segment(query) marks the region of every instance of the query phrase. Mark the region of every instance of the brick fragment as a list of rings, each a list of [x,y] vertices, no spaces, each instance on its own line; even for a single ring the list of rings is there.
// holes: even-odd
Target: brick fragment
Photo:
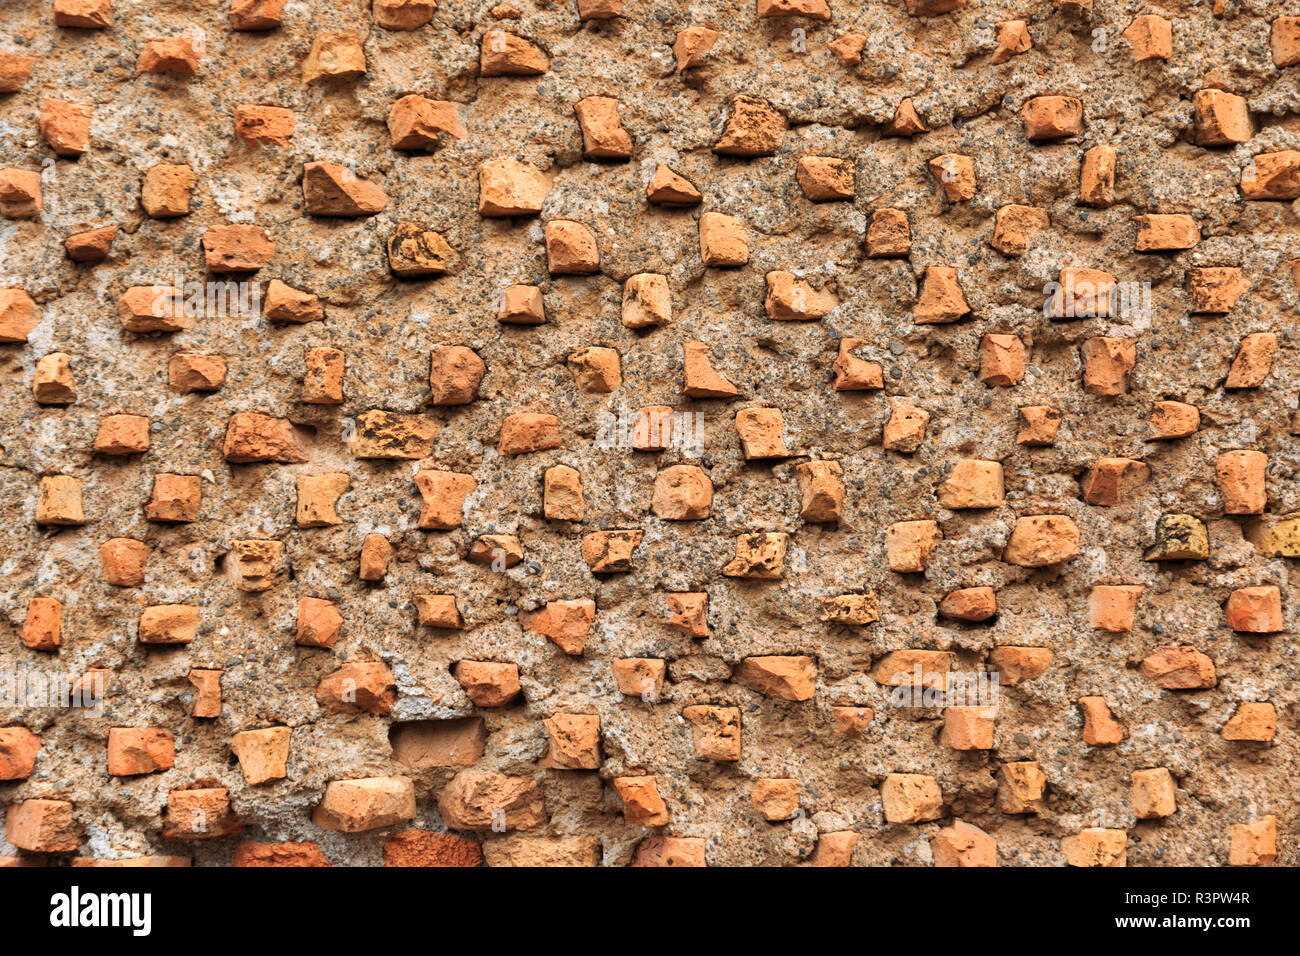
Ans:
[[[223,454],[227,461],[234,463],[279,462],[290,463],[306,461],[290,422],[286,419],[278,418],[259,413],[242,412],[232,415],[229,420],[223,447]]]
[[[974,161],[971,157],[960,154],[942,154],[931,159],[927,164],[927,169],[937,184],[944,198],[951,203],[966,202],[974,197],[977,185]]]
[[[784,418],[779,408],[765,407],[749,407],[736,412],[735,427],[740,438],[745,459],[750,460],[785,457],[789,455],[784,442]]]
[[[886,553],[890,569],[897,573],[924,573],[930,558],[942,535],[936,521],[927,519],[897,522],[889,526],[886,536]]]
[[[39,126],[42,136],[57,155],[68,157],[76,157],[86,152],[90,147],[90,126],[93,112],[91,104],[58,100],[43,100],[41,107]]]
[[[1292,200],[1300,197],[1300,151],[1291,149],[1257,154],[1246,165],[1241,175],[1240,186],[1243,196],[1250,200]],[[4,197],[3,189],[0,189],[0,200]]]
[[[998,673],[1000,683],[1009,686],[1013,686],[1035,679],[1045,673],[1051,665],[1053,653],[1047,648],[1027,646],[1001,645],[991,651],[988,660],[990,673]]]
[[[677,837],[662,835],[654,835],[639,842],[629,867],[707,867],[706,852],[706,842],[703,838],[693,837]]]
[[[850,31],[842,34],[827,43],[827,47],[834,53],[839,60],[841,66],[855,66],[861,63],[862,52],[869,38],[863,34],[855,31]]]
[[[283,8],[287,0],[231,0],[229,8],[229,16],[232,29],[238,31],[259,31],[273,29],[281,24]]]
[[[215,718],[221,716],[222,706],[221,677],[222,669],[202,669],[196,668],[189,671],[188,680],[197,689],[191,716],[198,718]]]
[[[1034,761],[1004,763],[999,769],[997,802],[999,811],[1005,814],[1041,813],[1046,808],[1044,804],[1047,780],[1038,763]]]
[[[626,530],[598,531],[585,535],[582,542],[582,556],[592,572],[597,574],[620,573],[632,571],[632,554],[640,543],[644,533],[640,530]]]
[[[170,387],[184,393],[218,391],[224,383],[227,372],[226,362],[221,356],[190,353],[177,353],[170,358],[168,370]]]
[[[691,724],[695,754],[700,759],[723,762],[739,760],[741,753],[741,713],[738,707],[706,705],[691,705],[683,709],[683,717]]]
[[[991,619],[997,612],[996,593],[992,587],[985,586],[958,589],[950,592],[939,602],[938,611],[940,616],[972,623],[980,623]]]
[[[22,850],[44,853],[65,853],[77,850],[83,842],[83,830],[74,818],[74,806],[70,801],[58,799],[30,798],[11,804],[7,810],[5,836],[9,843]]]
[[[1011,20],[997,23],[996,49],[990,59],[992,66],[1006,62],[1012,57],[1029,51],[1032,47],[1032,40],[1025,20]]]
[[[813,697],[816,687],[816,667],[812,658],[805,656],[772,656],[745,657],[733,670],[732,679],[766,695],[780,700],[793,701],[809,700]]]
[[[1234,632],[1266,634],[1282,632],[1285,628],[1280,589],[1275,585],[1238,588],[1231,593],[1225,606],[1228,625]]]
[[[29,78],[38,58],[34,56],[27,56],[7,50],[0,50],[0,93],[9,93],[21,90]]]
[[[550,187],[549,179],[535,166],[509,158],[495,158],[479,164],[479,194],[478,211],[481,216],[492,217],[531,216],[540,213]]]
[[[664,595],[672,616],[667,623],[670,628],[693,637],[707,637],[709,633],[707,619],[707,607],[708,597],[706,593],[690,592],[681,592]]]
[[[1275,737],[1277,726],[1276,709],[1272,703],[1262,702],[1244,702],[1239,704],[1233,715],[1224,725],[1221,732],[1224,739],[1236,741],[1269,742]]]
[[[137,776],[172,769],[175,759],[174,737],[166,731],[156,728],[110,728],[108,736],[108,774],[115,776]]]
[[[198,785],[190,788],[169,791],[167,802],[167,808],[162,832],[164,837],[174,839],[202,839],[215,838],[241,832],[243,827],[231,806],[228,788]]]
[[[62,604],[53,598],[36,597],[29,600],[21,637],[22,643],[31,650],[56,652],[61,642]]]
[[[629,159],[633,149],[631,137],[621,124],[619,113],[619,101],[616,97],[596,95],[584,97],[575,104],[575,109],[583,137],[583,153],[585,158],[594,160],[613,159]]]
[[[138,631],[139,640],[143,644],[168,645],[189,644],[197,637],[200,617],[199,609],[192,605],[173,604],[151,606],[143,609],[139,622]]]
[[[595,715],[562,713],[543,720],[543,726],[549,741],[549,750],[543,765],[553,769],[574,770],[594,770],[600,768],[600,718]]]
[[[375,22],[386,29],[393,30],[414,30],[429,23],[437,6],[436,0],[373,0],[372,11]]]
[[[477,867],[483,865],[484,858],[482,849],[476,840],[457,834],[432,832],[420,830],[405,830],[392,834],[384,844],[385,867]]]
[[[246,783],[251,786],[287,777],[287,762],[290,750],[291,732],[290,727],[280,726],[235,733],[230,742],[231,751],[239,761]]]
[[[246,104],[235,107],[233,115],[235,134],[241,141],[250,146],[267,146],[288,147],[296,127],[296,119],[291,109],[270,105]]]
[[[1154,649],[1143,661],[1139,672],[1162,688],[1173,690],[1209,688],[1217,685],[1217,675],[1212,659],[1193,647],[1168,645]]]
[[[419,416],[403,415],[380,409],[371,409],[357,416],[355,435],[352,445],[352,454],[359,459],[404,460],[417,460],[429,457],[440,426],[435,422]]]
[[[890,258],[905,257],[910,253],[911,231],[907,215],[903,209],[893,208],[885,208],[874,211],[867,234],[867,252],[869,258]]]
[[[890,396],[891,415],[884,427],[882,441],[884,449],[907,453],[916,451],[925,438],[925,431],[930,419],[929,413],[915,404],[910,398]]]
[[[1148,14],[1136,17],[1123,32],[1123,37],[1131,44],[1134,62],[1143,62],[1151,60],[1169,60],[1172,56],[1172,29],[1170,21],[1158,15]]]
[[[1000,507],[1004,500],[1004,487],[1003,468],[1000,462],[975,459],[961,459],[956,462],[937,490],[939,501],[943,507],[953,509],[975,509]]]
[[[1275,863],[1277,855],[1277,819],[1275,815],[1270,814],[1254,822],[1233,824],[1231,830],[1229,857],[1229,866],[1266,866]]]
[[[1105,145],[1098,145],[1085,152],[1081,167],[1079,197],[1082,204],[1097,207],[1107,207],[1115,203],[1115,175],[1117,159],[1117,151],[1112,147]]]
[[[1151,419],[1153,439],[1164,440],[1186,437],[1196,432],[1199,428],[1200,418],[1199,410],[1195,406],[1175,401],[1160,401],[1155,403]]]
[[[359,575],[362,581],[376,582],[382,581],[385,577],[395,552],[391,544],[383,534],[373,533],[365,535],[361,549]]]
[[[1202,89],[1193,96],[1194,124],[1194,141],[1200,146],[1228,146],[1249,141],[1253,134],[1248,104],[1245,98],[1217,89]]]
[[[738,395],[737,387],[714,369],[707,344],[696,340],[689,340],[683,343],[683,393],[692,398],[726,398]]]
[[[683,176],[675,172],[664,164],[659,164],[647,186],[647,201],[652,204],[670,207],[688,207],[699,203],[702,199],[702,195],[696,187]]]
[[[725,156],[750,157],[774,155],[780,146],[786,129],[786,119],[764,100],[738,95],[732,101],[723,134],[713,148],[714,153]]]
[[[151,549],[142,542],[132,538],[120,537],[107,540],[98,549],[107,584],[123,587],[135,587],[144,584],[144,567],[151,553]]]
[[[1255,388],[1261,386],[1271,371],[1273,358],[1278,348],[1278,336],[1274,333],[1253,333],[1244,337],[1224,384],[1225,388],[1236,389]]]
[[[1090,622],[1093,629],[1116,633],[1124,633],[1132,630],[1137,603],[1146,586],[1140,585],[1095,585],[1090,592],[1089,599]]]
[[[928,131],[928,129],[917,113],[910,98],[904,98],[899,103],[892,118],[882,129],[882,136],[909,138]]]
[[[269,590],[278,585],[285,575],[284,558],[284,545],[282,541],[270,539],[244,539],[230,541],[230,572],[236,589],[245,592],[259,592]]]
[[[39,404],[65,406],[76,402],[75,384],[70,369],[71,356],[62,352],[56,352],[42,357],[37,363],[34,372],[32,386],[33,399]]]
[[[691,26],[677,33],[673,46],[677,72],[701,65],[720,35],[719,31],[703,26]]]
[[[1102,396],[1115,396],[1123,394],[1129,390],[1131,374],[1136,363],[1136,342],[1132,339],[1097,336],[1087,339],[1082,348],[1084,368],[1083,385],[1086,393]]]
[[[362,217],[380,213],[388,204],[389,198],[379,185],[359,177],[351,169],[335,163],[314,161],[304,164],[302,185],[306,212],[311,215],[326,217]]]
[[[992,333],[982,337],[980,350],[981,356],[980,379],[986,383],[996,387],[1011,387],[1019,383],[1028,367],[1028,349],[1017,335]]]
[[[850,200],[854,197],[854,166],[849,160],[822,156],[805,155],[799,159],[796,170],[796,178],[806,198],[814,202]]]
[[[301,399],[305,404],[332,405],[342,404],[344,400],[343,380],[346,368],[346,358],[343,352],[337,349],[325,347],[309,348],[304,354],[304,372]]]
[[[484,77],[505,76],[536,76],[549,72],[550,58],[538,46],[522,37],[494,28],[483,33],[480,58],[480,75]]]
[[[503,707],[515,699],[520,693],[517,664],[462,660],[453,667],[453,674],[473,703],[480,707]]]
[[[148,40],[137,60],[136,69],[137,76],[145,73],[166,74],[188,78],[196,75],[203,55],[202,45],[187,36]]]
[[[1050,221],[1046,210],[1037,207],[1013,204],[1000,207],[995,216],[995,229],[989,244],[1005,255],[1012,257],[1024,255],[1028,251],[1031,237],[1050,228]]]
[[[275,253],[275,245],[269,238],[263,228],[253,225],[236,224],[209,227],[205,232],[202,241],[207,269],[215,274],[255,272],[270,263]]]
[[[695,465],[673,465],[658,472],[655,479],[651,508],[655,515],[664,520],[699,520],[709,516],[713,493],[713,487],[707,472]]]
[[[723,569],[724,576],[768,580],[774,580],[782,577],[789,535],[781,532],[764,532],[740,535],[737,539],[735,556]]]
[[[460,256],[441,234],[418,222],[401,221],[387,241],[387,254],[389,266],[395,276],[406,278],[413,278],[443,275],[455,271],[460,263]]]
[[[944,725],[940,738],[941,745],[961,751],[989,750],[994,748],[994,721],[995,707],[961,705],[947,707],[944,711]]]
[[[956,819],[951,826],[940,830],[929,840],[935,867],[997,867],[997,844],[994,838],[977,827]]]
[[[12,220],[37,219],[44,207],[39,172],[12,167],[0,168],[0,216]]]
[[[559,600],[547,602],[542,611],[531,615],[525,615],[522,621],[525,630],[541,634],[551,640],[567,654],[577,656],[583,653],[585,640],[594,621],[596,609],[595,601],[589,599]]]
[[[599,272],[600,254],[594,234],[585,224],[573,220],[555,219],[547,222],[544,229],[548,272],[552,275],[581,275]]]
[[[1134,491],[1150,479],[1150,469],[1144,462],[1125,458],[1102,458],[1093,464],[1083,480],[1082,485],[1084,500],[1089,504],[1101,506],[1114,506],[1128,501]]]
[[[544,826],[548,820],[541,784],[532,777],[507,775],[493,771],[469,769],[458,772],[444,788],[437,801],[438,810],[447,826],[455,830],[484,831],[495,829],[499,831],[536,829]]]
[[[613,661],[611,668],[621,693],[629,697],[637,697],[648,703],[657,702],[661,694],[666,673],[666,663],[663,659],[645,658],[624,658]]]
[[[920,297],[913,309],[913,320],[919,324],[955,322],[971,312],[960,285],[957,270],[946,266],[930,266],[926,271]]]
[[[767,295],[765,301],[765,309],[769,317],[776,320],[813,320],[821,318],[837,307],[838,301],[834,294],[814,287],[806,280],[799,278],[793,273],[781,271],[766,272]]]
[[[318,33],[313,39],[311,48],[303,63],[302,72],[304,83],[340,83],[356,80],[365,75],[368,69],[363,44],[365,39],[357,33]]]
[[[1173,251],[1190,249],[1196,246],[1201,240],[1200,232],[1192,216],[1184,214],[1148,214],[1135,217],[1138,227],[1136,251]]]
[[[662,826],[671,822],[671,815],[658,792],[655,775],[631,775],[615,777],[612,783],[623,804],[624,819],[630,824],[642,826]]]
[[[355,661],[345,663],[318,683],[315,694],[316,702],[328,713],[336,713],[385,715],[391,710],[397,695],[395,678],[390,668],[381,661]]]
[[[317,843],[309,842],[265,843],[261,842],[241,842],[234,848],[233,867],[277,867],[310,868],[329,867],[330,863]]]
[[[199,476],[162,473],[155,475],[151,499],[146,503],[145,512],[147,520],[155,522],[167,522],[180,523],[198,521],[201,498],[201,480]]]
[[[1134,771],[1131,776],[1130,800],[1135,816],[1139,819],[1157,819],[1170,816],[1176,812],[1176,784],[1168,769],[1163,767]]]
[[[867,340],[854,338],[841,338],[839,344],[839,354],[831,367],[835,374],[834,387],[835,391],[850,391],[873,390],[884,388],[883,371],[879,363],[864,360],[854,354],[854,350],[869,344]]]
[[[1084,717],[1083,740],[1089,746],[1108,746],[1118,744],[1125,736],[1122,726],[1114,718],[1107,702],[1101,696],[1086,696],[1079,699],[1078,703]]]
[[[1155,543],[1144,553],[1144,560],[1150,561],[1173,560],[1205,560],[1209,557],[1208,535],[1204,522],[1192,515],[1172,513],[1160,515],[1155,530]]]
[[[1280,68],[1300,64],[1300,16],[1280,16],[1272,21],[1270,36],[1270,51],[1274,65]]]
[[[414,786],[410,777],[389,776],[346,780],[336,780],[328,782],[323,798],[312,813],[312,822],[324,829],[348,833],[362,832],[396,825],[415,819],[416,805]]]
[[[197,183],[197,177],[190,166],[182,164],[156,164],[147,170],[142,186],[141,200],[146,213],[153,218],[166,219],[188,215],[193,191]]]
[[[724,267],[742,266],[749,261],[749,243],[746,228],[738,218],[715,212],[705,212],[699,220],[699,237],[701,257],[705,266]]]
[[[1062,417],[1060,410],[1047,406],[1021,406],[1018,411],[1020,427],[1016,440],[1018,444],[1038,447],[1050,445],[1054,442]]]
[[[29,334],[39,325],[38,311],[35,303],[25,291],[17,288],[0,288],[0,343],[25,343]]]
[[[1030,98],[1022,109],[1026,138],[1032,142],[1050,141],[1083,134],[1083,104],[1078,98],[1070,96],[1045,95]]]
[[[38,499],[35,516],[35,524],[42,525],[72,526],[85,524],[86,520],[82,499],[82,481],[72,476],[54,475],[43,477],[40,482]]]
[[[937,819],[943,815],[943,799],[938,782],[932,776],[912,773],[890,773],[880,787],[882,807],[886,821],[893,824],[915,824]]]
[[[1023,567],[1043,567],[1069,560],[1079,553],[1079,530],[1072,519],[1064,515],[1034,515],[1018,519],[1003,554],[1003,561]]]
[[[1126,854],[1127,834],[1122,830],[1098,828],[1089,828],[1061,839],[1061,848],[1068,865],[1078,867],[1126,867]]]
[[[1266,480],[1268,463],[1268,456],[1258,450],[1247,449],[1224,452],[1216,458],[1216,480],[1223,499],[1224,514],[1262,514],[1267,506]]]

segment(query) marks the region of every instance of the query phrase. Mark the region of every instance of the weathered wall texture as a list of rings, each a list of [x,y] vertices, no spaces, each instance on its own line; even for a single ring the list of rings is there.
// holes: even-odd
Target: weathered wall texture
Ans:
[[[32,706],[0,709],[0,790],[7,862],[398,863],[1151,865],[1300,863],[1295,836],[1299,518],[1296,318],[1300,264],[1300,10],[1269,2],[849,3],[842,0],[525,0],[513,3],[359,0],[26,0],[0,9],[0,681],[104,682],[103,712]],[[998,675],[997,698],[954,699],[971,674]],[[203,296],[225,282],[234,298],[257,287],[251,315]],[[651,418],[675,429],[654,443]]]

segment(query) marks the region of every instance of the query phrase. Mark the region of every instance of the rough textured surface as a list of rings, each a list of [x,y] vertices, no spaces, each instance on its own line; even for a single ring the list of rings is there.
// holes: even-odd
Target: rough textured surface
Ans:
[[[1297,441],[1300,148],[1300,32],[1280,2],[1033,3],[1016,22],[988,3],[880,3],[532,0],[516,3],[223,0],[222,4],[42,0],[5,10],[1,37],[0,127],[0,669],[105,681],[104,711],[0,707],[0,856],[212,865],[796,865],[1139,865],[1300,863],[1295,805],[1300,537]],[[942,706],[957,674],[1000,675],[996,707]],[[256,287],[263,314],[180,303],[229,280],[229,298]],[[117,415],[147,417],[147,436],[96,438]],[[109,776],[110,740],[133,742],[129,776]]]

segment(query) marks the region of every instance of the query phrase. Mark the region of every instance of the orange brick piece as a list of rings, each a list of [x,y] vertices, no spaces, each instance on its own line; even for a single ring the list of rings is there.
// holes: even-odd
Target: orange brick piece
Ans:
[[[141,775],[169,769],[174,765],[175,755],[174,741],[171,733],[155,728],[111,728],[108,737],[108,774],[116,776],[130,776]]]

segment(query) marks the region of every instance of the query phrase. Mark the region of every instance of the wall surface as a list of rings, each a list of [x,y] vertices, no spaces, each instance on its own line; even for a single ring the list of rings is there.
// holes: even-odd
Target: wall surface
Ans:
[[[0,10],[0,163],[0,684],[103,680],[102,709],[0,705],[0,857],[13,864],[86,860],[146,863],[896,865],[1295,865],[1300,525],[1297,310],[1300,305],[1300,9],[1266,2],[858,3],[819,0],[411,2],[204,0],[34,0]],[[675,430],[656,450],[646,436],[651,405]]]

